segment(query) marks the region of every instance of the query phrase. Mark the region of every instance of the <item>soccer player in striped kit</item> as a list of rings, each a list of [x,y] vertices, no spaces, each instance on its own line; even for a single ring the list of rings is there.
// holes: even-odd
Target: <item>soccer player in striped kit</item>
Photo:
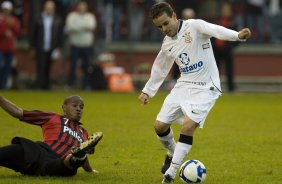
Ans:
[[[0,96],[0,104],[1,108],[14,117],[21,121],[40,126],[42,130],[44,141],[35,142],[22,137],[13,137],[11,145],[0,147],[0,165],[9,168],[26,175],[55,176],[72,176],[76,174],[77,170],[80,166],[87,172],[96,172],[90,165],[86,154],[94,153],[94,148],[103,136],[101,132],[98,132],[89,136],[87,131],[81,126],[80,120],[82,116],[84,107],[83,99],[79,96],[74,95],[66,98],[63,103],[62,107],[64,114],[60,115],[52,112],[46,112],[35,110],[24,110],[11,102],[3,96]]]
[[[250,37],[251,33],[247,27],[238,32],[221,26],[209,23],[203,20],[197,19],[181,20],[177,19],[176,14],[168,3],[162,2],[154,5],[150,11],[150,15],[153,22],[165,36],[160,50],[153,64],[150,77],[142,91],[139,97],[140,102],[144,105],[149,103],[149,99],[155,95],[169,72],[174,62],[178,65],[181,75],[174,87],[166,98],[154,124],[154,128],[160,142],[164,145],[167,150],[166,158],[161,171],[164,174],[162,183],[173,183],[178,169],[186,156],[192,147],[194,133],[197,127],[203,128],[206,117],[218,98],[222,94],[221,90],[219,74],[214,57],[210,40],[211,36],[212,37],[228,41],[244,41]],[[174,121],[183,117],[183,123],[178,142],[175,142],[173,132],[170,127]]]

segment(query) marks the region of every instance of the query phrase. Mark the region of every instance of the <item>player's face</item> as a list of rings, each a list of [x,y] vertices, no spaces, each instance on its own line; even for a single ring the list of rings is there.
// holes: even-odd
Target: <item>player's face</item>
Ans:
[[[84,105],[83,101],[79,100],[75,100],[77,101],[72,101],[64,105],[63,106],[64,113],[65,117],[73,121],[80,121],[81,118],[83,113]]]
[[[153,23],[157,26],[162,33],[170,37],[172,37],[176,35],[178,30],[178,21],[174,12],[171,18],[166,14],[168,13],[163,13],[162,15],[154,19],[153,18]]]

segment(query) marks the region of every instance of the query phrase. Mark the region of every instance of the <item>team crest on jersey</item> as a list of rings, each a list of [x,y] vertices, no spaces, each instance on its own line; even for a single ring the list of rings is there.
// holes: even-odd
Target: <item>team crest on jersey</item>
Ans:
[[[178,63],[180,63],[185,66],[189,64],[190,60],[187,53],[181,53],[180,55],[179,53],[178,59]]]
[[[190,64],[189,66],[190,60],[190,59],[187,53],[183,53],[179,54],[179,55],[177,59],[177,62],[179,66],[180,72],[187,74],[189,73],[193,73],[198,71],[202,69],[204,65],[204,62],[203,61],[199,61],[193,64]]]
[[[191,43],[192,41],[192,37],[190,36],[190,32],[185,32],[183,36],[181,37],[184,37],[186,43]]]

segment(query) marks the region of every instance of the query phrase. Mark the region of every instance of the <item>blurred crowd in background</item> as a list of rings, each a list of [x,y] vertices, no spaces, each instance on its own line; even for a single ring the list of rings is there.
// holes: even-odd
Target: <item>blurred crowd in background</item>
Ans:
[[[83,1],[82,7],[79,0],[56,0],[49,4],[42,0],[13,0],[9,1],[1,1],[0,32],[0,74],[1,84],[0,88],[4,89],[7,88],[7,79],[13,69],[11,61],[17,48],[30,50],[36,59],[37,63],[36,70],[36,79],[33,85],[34,88],[45,89],[50,89],[49,74],[53,59],[59,58],[61,54],[68,55],[70,62],[68,83],[66,87],[70,89],[74,88],[76,80],[75,72],[77,65],[77,60],[81,59],[83,63],[81,68],[84,75],[82,87],[87,90],[89,81],[88,70],[90,61],[94,54],[93,50],[99,50],[104,46],[112,43],[127,42],[139,43],[140,42],[162,42],[163,36],[153,24],[149,17],[149,11],[152,5],[165,0],[89,0]],[[185,18],[183,13],[188,9],[194,13],[193,18],[200,18],[212,23],[218,24],[237,30],[248,26],[252,31],[252,38],[247,42],[256,44],[263,43],[277,45],[281,44],[282,36],[282,4],[281,0],[190,0],[166,0],[175,9],[178,18],[183,19]],[[228,12],[227,19],[220,19],[222,16],[222,8],[227,6]],[[9,13],[14,18],[7,18]],[[223,45],[218,42],[217,45]],[[231,69],[229,73],[233,73]]]
[[[173,6],[176,11],[179,18],[181,18],[181,13],[184,8],[192,8],[196,13],[196,18],[200,18],[212,22],[220,15],[220,9],[223,3],[229,2],[232,7],[232,19],[237,22],[238,28],[249,27],[253,30],[254,36],[250,41],[264,43],[281,43],[282,26],[281,19],[282,15],[281,10],[282,4],[281,0],[199,0],[165,0]],[[97,20],[97,28],[95,31],[96,38],[103,39],[108,42],[117,41],[127,41],[130,35],[134,41],[158,41],[162,40],[162,37],[152,24],[148,16],[148,12],[153,4],[164,0],[86,0],[90,11],[94,14]],[[25,39],[29,34],[30,25],[34,20],[35,17],[39,14],[44,2],[43,0],[13,0],[14,8],[14,15],[20,20],[22,28],[21,33],[21,38]],[[56,13],[64,20],[69,12],[73,10],[78,0],[55,0],[56,8]]]

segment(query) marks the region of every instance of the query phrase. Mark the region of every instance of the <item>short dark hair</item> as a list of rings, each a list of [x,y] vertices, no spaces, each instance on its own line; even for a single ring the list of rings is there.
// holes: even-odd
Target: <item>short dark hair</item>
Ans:
[[[161,3],[157,3],[153,5],[150,11],[150,18],[153,19],[160,17],[164,13],[165,13],[170,17],[172,17],[172,15],[174,11],[170,5],[171,4],[169,4],[165,2],[159,2]]]
[[[77,95],[74,95],[70,96],[65,99],[64,100],[63,105],[68,105],[70,103],[79,101],[83,103],[83,99],[79,96]]]

